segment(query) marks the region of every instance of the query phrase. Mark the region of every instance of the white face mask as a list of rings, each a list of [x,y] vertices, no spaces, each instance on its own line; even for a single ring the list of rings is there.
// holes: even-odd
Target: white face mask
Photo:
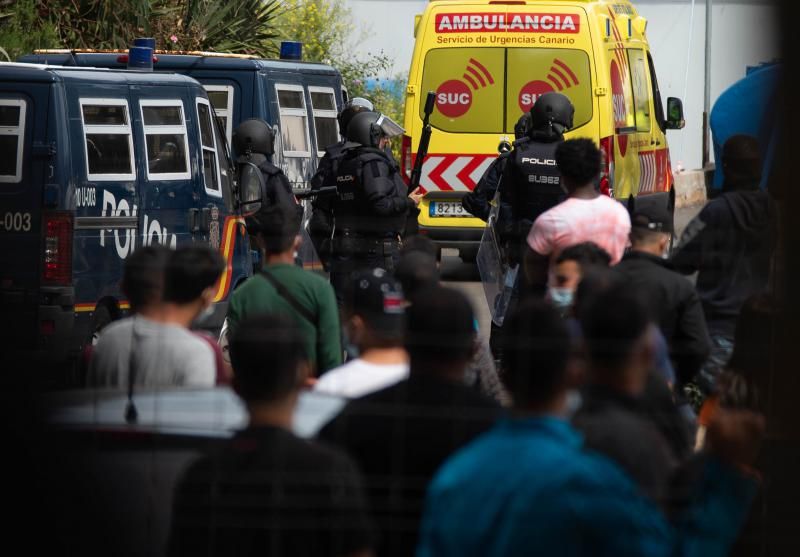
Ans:
[[[548,297],[553,305],[560,310],[565,310],[571,307],[573,302],[574,293],[570,288],[550,287],[548,289]]]

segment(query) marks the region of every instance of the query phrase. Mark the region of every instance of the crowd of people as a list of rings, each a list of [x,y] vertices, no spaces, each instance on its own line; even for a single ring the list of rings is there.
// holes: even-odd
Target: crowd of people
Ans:
[[[295,264],[302,217],[296,209],[274,202],[248,219],[248,230],[263,254],[264,267],[231,294],[221,345],[190,327],[209,310],[224,261],[205,247],[141,248],[126,261],[123,288],[131,304],[131,315],[108,326],[94,346],[88,378],[89,386],[120,388],[230,385],[249,411],[249,425],[219,450],[190,465],[176,489],[169,549],[172,555],[478,555],[511,555],[534,551],[570,555],[723,555],[733,546],[760,480],[754,464],[764,426],[762,415],[775,303],[769,289],[771,262],[776,241],[774,201],[761,188],[759,145],[747,135],[728,139],[722,154],[723,194],[707,203],[676,243],[672,216],[664,207],[643,203],[629,210],[597,190],[602,153],[587,139],[549,141],[563,195],[515,234],[523,278],[511,309],[491,349],[470,302],[460,291],[441,285],[435,245],[421,236],[408,237],[359,266],[334,262],[337,286]],[[292,418],[304,390],[345,398],[346,406],[310,441],[292,434]],[[518,173],[513,151],[494,174]],[[416,203],[397,194],[405,211]],[[373,111],[358,117],[373,124]]]

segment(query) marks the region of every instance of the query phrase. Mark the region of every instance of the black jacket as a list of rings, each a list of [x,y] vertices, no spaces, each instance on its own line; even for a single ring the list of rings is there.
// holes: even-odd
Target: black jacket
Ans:
[[[555,150],[564,139],[560,137],[545,137],[541,134],[533,133],[532,137],[515,142],[514,147],[505,166],[502,181],[498,222],[498,229],[504,242],[508,242],[514,246],[510,251],[521,257],[525,239],[533,223],[541,214],[563,201],[566,196],[560,185],[560,175],[555,162]]]
[[[401,178],[396,162],[382,150],[355,145],[345,150],[336,175],[338,195],[333,202],[333,210],[336,232],[372,237],[394,237],[402,233],[405,228],[407,214],[416,206],[408,196],[407,188]]]
[[[476,392],[472,387],[411,372],[410,378],[395,385],[350,402],[338,416],[321,430],[320,438],[345,448],[356,461],[365,476],[368,497],[373,516],[381,534],[377,554],[383,556],[407,556],[414,555],[426,488],[436,472],[447,458],[476,437],[490,428],[501,412],[499,405]]]
[[[335,195],[329,194],[312,198],[311,205],[312,211],[308,225],[309,234],[316,250],[327,270],[331,252],[331,238],[334,229],[333,210]],[[317,170],[310,182],[310,190],[315,191],[325,187],[336,186],[336,179],[339,165],[344,155],[346,141],[341,141],[326,148],[324,156],[319,162]]]
[[[710,330],[732,335],[739,312],[746,299],[766,289],[769,278],[771,256],[776,242],[776,211],[768,193],[759,190],[751,191],[734,191],[726,193],[708,203],[694,220],[687,226],[672,262],[678,271],[685,274],[698,273],[696,286]]]
[[[264,177],[266,185],[267,203],[268,206],[278,204],[290,209],[297,211],[302,215],[302,206],[298,203],[294,195],[291,184],[282,170],[267,160],[263,160],[257,165]]]
[[[584,435],[585,447],[603,454],[619,465],[647,495],[664,507],[668,505],[672,478],[678,466],[678,461],[669,443],[657,426],[651,420],[643,400],[630,397],[599,385],[590,385],[582,391],[582,405],[573,418],[573,425]]]
[[[491,208],[490,203],[493,199],[495,195],[505,168],[506,164],[509,159],[510,151],[500,155],[495,159],[483,174],[473,191],[468,193],[463,197],[462,202],[463,207],[474,216],[484,221],[487,221]]]
[[[694,288],[689,280],[672,269],[668,261],[656,256],[642,252],[632,251],[627,253],[615,268],[616,272],[620,273],[633,291],[640,293],[651,314],[651,318],[659,325],[670,349],[670,356],[675,365],[677,376],[680,384],[690,381],[699,370],[709,355],[710,345],[706,324],[700,300]]]

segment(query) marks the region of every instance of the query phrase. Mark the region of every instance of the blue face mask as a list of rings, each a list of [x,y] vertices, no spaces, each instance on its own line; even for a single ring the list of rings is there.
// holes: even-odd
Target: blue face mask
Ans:
[[[548,292],[548,296],[553,305],[560,310],[565,310],[572,306],[574,293],[570,288],[549,287]]]

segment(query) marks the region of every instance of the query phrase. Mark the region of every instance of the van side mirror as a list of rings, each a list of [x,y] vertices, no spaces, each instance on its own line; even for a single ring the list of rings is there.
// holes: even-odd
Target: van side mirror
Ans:
[[[667,115],[665,129],[684,129],[685,124],[683,108],[681,99],[673,97],[669,97],[667,100]]]
[[[241,197],[240,202],[243,214],[248,215],[256,213],[260,208],[266,193],[266,184],[262,172],[255,164],[248,162],[241,162],[238,168],[240,193]]]

